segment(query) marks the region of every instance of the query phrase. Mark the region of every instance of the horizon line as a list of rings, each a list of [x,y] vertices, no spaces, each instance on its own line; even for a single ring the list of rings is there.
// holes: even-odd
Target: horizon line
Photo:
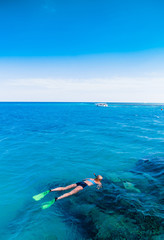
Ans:
[[[123,103],[139,104],[159,104],[164,105],[164,103],[160,102],[126,102],[122,101],[124,102],[117,101],[119,102],[111,101],[0,101],[0,103],[109,103],[114,104],[119,103],[117,104],[121,103],[125,104]]]

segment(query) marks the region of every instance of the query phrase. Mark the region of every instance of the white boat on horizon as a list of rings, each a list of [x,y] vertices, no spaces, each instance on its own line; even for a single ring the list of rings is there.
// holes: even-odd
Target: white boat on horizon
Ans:
[[[96,106],[101,107],[108,107],[108,104],[106,103],[96,103]]]

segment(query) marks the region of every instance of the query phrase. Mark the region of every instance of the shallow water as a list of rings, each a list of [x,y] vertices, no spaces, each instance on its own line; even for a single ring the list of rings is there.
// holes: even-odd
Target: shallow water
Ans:
[[[0,156],[1,166],[0,183],[1,196],[0,213],[1,239],[18,240],[48,239],[46,240],[93,239],[149,239],[158,240],[164,238],[164,126],[164,113],[159,105],[123,104],[110,104],[108,108],[97,107],[92,103],[0,103]],[[42,211],[41,204],[52,199],[62,193],[51,193],[39,202],[33,201],[32,196],[53,187],[74,183],[88,177],[93,177],[93,173],[104,175],[103,189],[98,190],[93,187],[87,188],[76,195],[58,202],[48,209]]]

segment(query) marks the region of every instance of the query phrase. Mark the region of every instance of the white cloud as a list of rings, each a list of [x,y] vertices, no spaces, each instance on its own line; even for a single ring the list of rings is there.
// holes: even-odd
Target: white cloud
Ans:
[[[114,78],[98,79],[94,78],[90,79],[80,79],[80,81],[77,79],[36,79],[38,78],[31,79],[27,79],[9,80],[1,83],[0,94],[0,101],[97,101],[102,101],[131,102],[164,102],[164,96],[163,92],[164,88],[164,78],[156,78],[152,77],[148,78],[147,77],[141,78],[123,78]]]
[[[163,67],[164,59],[162,54],[145,53],[138,55],[132,54],[114,56],[94,56],[59,58],[50,58],[0,59],[0,101],[105,101],[128,102],[164,102],[164,96],[163,92],[164,88],[164,72]]]

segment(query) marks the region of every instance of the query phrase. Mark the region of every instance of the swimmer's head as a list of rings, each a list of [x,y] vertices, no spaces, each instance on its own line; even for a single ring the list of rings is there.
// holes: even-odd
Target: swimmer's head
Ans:
[[[101,175],[97,175],[96,177],[100,182],[103,178]]]

